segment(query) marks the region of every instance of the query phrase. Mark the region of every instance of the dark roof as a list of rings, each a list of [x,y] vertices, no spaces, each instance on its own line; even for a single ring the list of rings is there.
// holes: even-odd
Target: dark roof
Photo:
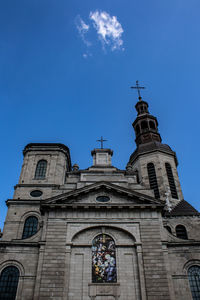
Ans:
[[[137,149],[132,153],[130,157],[129,162],[132,163],[136,160],[138,156],[142,154],[151,152],[155,151],[159,151],[167,153],[173,155],[176,163],[176,165],[178,165],[177,156],[176,158],[176,153],[171,149],[169,145],[161,143],[162,142],[154,141],[150,141],[152,142],[145,143],[138,145]]]
[[[65,152],[69,154],[69,149],[66,145],[59,143],[30,143],[26,145],[23,151],[24,156],[25,155],[27,151],[36,151],[41,150],[39,151],[45,150],[45,151],[49,150],[51,151],[55,150],[57,151],[59,150],[63,150],[63,152]]]
[[[181,200],[171,211],[172,212],[166,212],[165,216],[171,217],[176,216],[200,216],[200,213],[191,205],[186,201],[185,200]]]

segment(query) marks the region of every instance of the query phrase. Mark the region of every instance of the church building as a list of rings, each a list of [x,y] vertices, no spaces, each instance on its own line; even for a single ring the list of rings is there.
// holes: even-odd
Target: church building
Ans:
[[[57,143],[31,143],[25,146],[23,153],[24,159],[18,184],[14,188],[14,197],[6,201],[8,209],[3,231],[0,240],[0,300],[169,300],[200,300],[200,214],[183,197],[177,169],[178,162],[176,154],[169,145],[163,144],[158,128],[157,118],[149,113],[148,103],[140,97],[135,105],[137,116],[133,124],[136,137],[136,150],[131,154],[124,171],[112,165],[113,150],[101,147],[91,151],[93,163],[86,169],[80,169],[77,164],[71,165],[70,150],[67,146]]]

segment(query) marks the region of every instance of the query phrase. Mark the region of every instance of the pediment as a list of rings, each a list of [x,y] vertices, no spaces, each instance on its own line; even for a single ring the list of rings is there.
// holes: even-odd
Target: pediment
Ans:
[[[101,181],[69,192],[58,195],[42,201],[42,206],[54,205],[58,206],[61,205],[78,204],[76,205],[87,204],[92,204],[89,200],[90,197],[93,197],[93,204],[97,205],[102,205],[104,204],[95,202],[95,195],[97,196],[102,194],[105,195],[111,195],[113,199],[118,199],[117,203],[114,200],[105,204],[111,206],[115,204],[121,204],[142,205],[147,206],[145,205],[163,206],[161,202],[152,197],[138,192],[133,190],[129,189],[110,183]]]

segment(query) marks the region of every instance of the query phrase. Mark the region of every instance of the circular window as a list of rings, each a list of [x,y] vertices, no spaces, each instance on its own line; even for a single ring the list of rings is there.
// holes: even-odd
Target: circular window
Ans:
[[[96,201],[101,202],[106,202],[110,201],[110,198],[107,196],[98,196],[96,199]]]
[[[31,191],[30,194],[32,197],[38,197],[42,196],[43,192],[39,190],[33,190],[35,191]]]

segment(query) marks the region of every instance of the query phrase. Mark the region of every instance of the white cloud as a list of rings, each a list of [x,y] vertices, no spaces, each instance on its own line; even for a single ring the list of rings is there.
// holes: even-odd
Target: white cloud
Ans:
[[[121,37],[123,32],[123,29],[121,25],[118,21],[116,16],[110,16],[107,12],[103,11],[101,12],[97,10],[94,12],[90,12],[89,18],[93,21],[93,24],[97,31],[99,37],[103,43],[103,45],[108,44],[106,45],[111,45],[111,49],[113,50],[118,49],[122,49],[123,41]]]
[[[75,23],[76,21],[76,27],[83,41],[88,47],[92,45],[91,44],[85,37],[85,36],[89,30],[90,28],[90,26],[86,24],[80,16],[77,16]]]

